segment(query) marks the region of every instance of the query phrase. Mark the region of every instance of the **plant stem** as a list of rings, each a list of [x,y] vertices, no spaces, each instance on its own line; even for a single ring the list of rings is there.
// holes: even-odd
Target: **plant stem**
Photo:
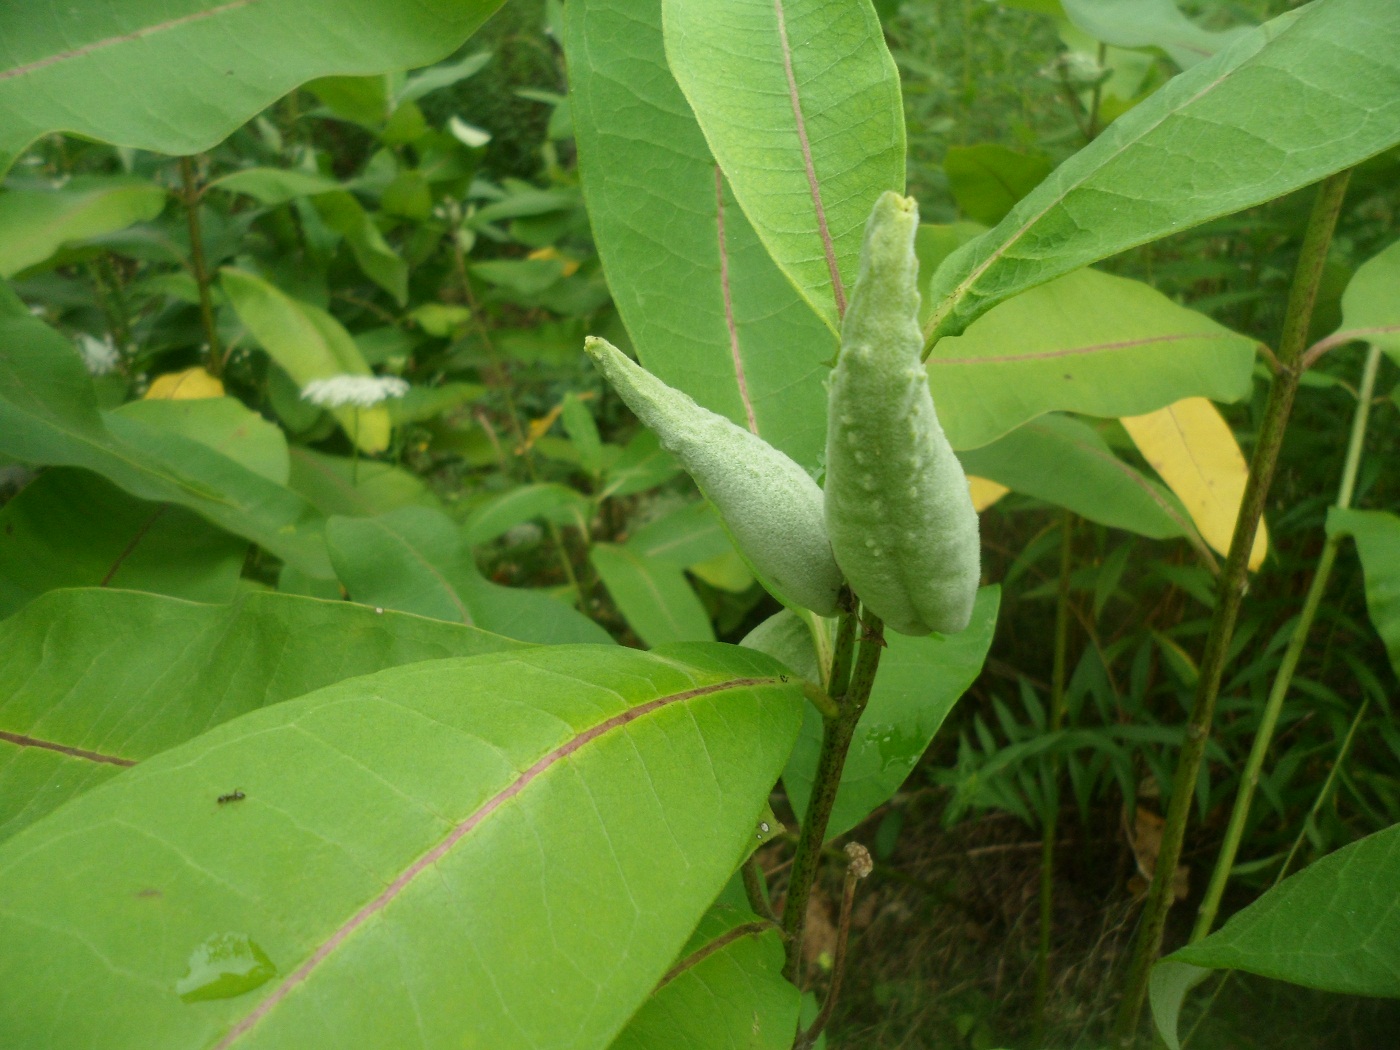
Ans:
[[[756,915],[778,925],[779,921],[768,899],[766,879],[754,853],[750,855],[741,867],[741,875],[746,894],[751,908]]]
[[[1087,137],[1090,142],[1098,136],[1103,87],[1107,78],[1103,75],[1107,54],[1107,45],[1100,42],[1098,49],[1097,63],[1101,72],[1093,89],[1087,122]]]
[[[840,710],[836,717],[824,719],[822,742],[817,769],[794,857],[783,914],[783,927],[788,939],[784,976],[800,987],[802,949],[807,907],[826,837],[826,833],[854,730],[869,698],[884,646],[882,621],[867,612],[862,621],[863,630],[857,658],[847,689],[836,697]],[[846,619],[855,620],[855,613],[846,613],[839,634],[844,637],[848,632]],[[837,650],[833,657],[833,680],[842,649],[839,636]]]
[[[179,159],[183,191],[182,197],[186,213],[191,252],[191,266],[198,290],[202,325],[208,347],[206,369],[212,377],[219,378],[223,370],[223,355],[217,331],[211,292],[211,280],[204,251],[199,211],[202,193],[197,184],[191,158],[186,156]]]
[[[793,1045],[793,1050],[810,1050],[829,1021],[838,998],[844,974],[853,901],[857,883],[869,875],[873,868],[871,857],[864,846],[853,842],[846,846],[846,855],[849,859],[845,877],[832,970],[832,980],[821,1008],[812,1025],[804,1032],[800,1032]]]
[[[1255,791],[1280,713],[1327,584],[1342,541],[1340,534],[1328,538],[1320,557],[1308,593],[1273,682],[1259,727],[1256,731],[1231,814],[1230,821],[1190,938],[1192,944],[1211,932],[1241,842]],[[1344,509],[1350,506],[1359,467],[1380,358],[1379,346],[1371,345],[1365,362],[1336,506]]]
[[[1125,1048],[1133,1044],[1146,995],[1148,977],[1159,951],[1193,795],[1204,756],[1230,643],[1247,581],[1247,565],[1302,372],[1299,366],[1326,258],[1350,174],[1349,169],[1321,181],[1309,220],[1291,288],[1277,357],[1280,367],[1272,378],[1226,563],[1218,579],[1216,603],[1200,666],[1196,692],[1176,770],[1158,858],[1113,1032],[1114,1043]]]
[[[1296,855],[1318,815],[1330,796],[1334,785],[1339,776],[1358,729],[1369,707],[1370,697],[1364,697],[1339,748],[1335,761],[1315,799],[1308,816],[1301,827],[1271,884],[1276,887],[1287,876]],[[1214,988],[1188,1033],[1180,1040],[1183,1050],[1189,1044],[1208,1015],[1218,997],[1234,974],[1235,970],[1227,970]]]
[[[1048,758],[1046,811],[1044,815],[1039,895],[1039,935],[1032,1044],[1042,1045],[1045,1029],[1045,1010],[1050,983],[1049,964],[1053,910],[1054,856],[1059,810],[1059,782],[1060,766],[1058,754]],[[1069,597],[1073,559],[1074,514],[1065,510],[1062,519],[1062,537],[1051,687],[1051,732],[1058,733],[1063,727],[1066,715],[1065,689],[1067,674],[1068,631],[1071,614]]]

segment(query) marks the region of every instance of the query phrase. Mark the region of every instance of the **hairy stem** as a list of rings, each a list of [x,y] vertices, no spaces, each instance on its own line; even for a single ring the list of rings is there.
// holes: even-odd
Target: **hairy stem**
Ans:
[[[1342,539],[1339,534],[1328,538],[1320,557],[1302,609],[1273,682],[1259,727],[1256,732],[1233,807],[1228,827],[1190,939],[1193,944],[1211,932],[1242,839],[1255,791],[1282,707],[1329,579]],[[1372,344],[1366,358],[1336,505],[1344,509],[1350,506],[1359,467],[1380,358],[1380,348]]]
[[[847,689],[836,697],[840,712],[835,717],[824,719],[823,736],[817,769],[794,857],[783,914],[783,927],[788,939],[784,976],[800,987],[802,948],[808,902],[818,869],[830,817],[855,728],[869,698],[884,646],[882,621],[867,612],[861,622],[863,630],[856,660]],[[833,660],[833,680],[842,649],[840,638],[848,634],[846,619],[855,620],[855,615],[847,612],[843,619]],[[848,632],[854,634],[854,623]]]
[[[1196,692],[1176,770],[1157,861],[1113,1031],[1113,1041],[1124,1048],[1133,1045],[1146,995],[1149,973],[1159,953],[1194,790],[1204,756],[1228,652],[1247,581],[1247,563],[1271,484],[1301,373],[1301,358],[1330,244],[1349,178],[1349,170],[1328,177],[1320,184],[1304,237],[1292,285],[1277,357],[1280,367],[1272,378],[1226,563],[1217,581],[1217,599],[1201,662]]]
[[[217,330],[211,294],[211,279],[204,251],[199,210],[202,190],[198,187],[191,158],[181,156],[179,163],[182,185],[182,199],[186,213],[189,238],[191,267],[198,289],[201,319],[207,345],[206,371],[217,379],[223,370],[223,355]]]
[[[1054,855],[1059,809],[1059,784],[1060,764],[1058,755],[1050,755],[1046,777],[1047,796],[1043,830],[1039,896],[1039,936],[1034,1007],[1034,1031],[1032,1042],[1037,1045],[1042,1044],[1045,1028],[1045,1010],[1050,983],[1049,964],[1053,911]],[[1065,690],[1067,674],[1070,609],[1070,587],[1073,564],[1073,543],[1074,517],[1073,512],[1065,511],[1062,520],[1062,536],[1051,687],[1051,733],[1057,733],[1063,728],[1066,716]]]

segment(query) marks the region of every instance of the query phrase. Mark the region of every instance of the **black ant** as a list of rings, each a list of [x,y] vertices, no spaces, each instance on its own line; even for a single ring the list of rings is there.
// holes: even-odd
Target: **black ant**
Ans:
[[[232,792],[219,796],[216,801],[218,805],[224,805],[230,803],[241,801],[247,797],[241,789],[237,789]]]

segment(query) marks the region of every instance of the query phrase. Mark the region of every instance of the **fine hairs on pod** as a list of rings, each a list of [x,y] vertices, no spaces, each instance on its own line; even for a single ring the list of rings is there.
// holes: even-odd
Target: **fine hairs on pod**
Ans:
[[[913,200],[887,191],[876,203],[866,227],[859,272],[843,322],[841,347],[829,387],[825,520],[836,561],[863,604],[893,630],[910,635],[959,632],[969,623],[980,577],[979,529],[966,477],[939,424],[921,357],[923,341],[919,323],[918,262],[913,248],[919,213]]]
[[[584,349],[634,414],[657,435],[663,447],[676,456],[718,511],[739,552],[758,578],[782,601],[826,616],[835,613],[843,579],[825,532],[822,491],[800,465],[756,435],[700,405],[684,393],[670,387],[602,338],[588,337]]]

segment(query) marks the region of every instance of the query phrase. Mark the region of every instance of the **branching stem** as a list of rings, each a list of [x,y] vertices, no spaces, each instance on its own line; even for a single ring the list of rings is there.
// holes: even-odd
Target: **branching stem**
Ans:
[[[1302,372],[1301,358],[1330,244],[1349,179],[1349,169],[1321,181],[1303,241],[1291,289],[1278,352],[1279,370],[1272,378],[1226,563],[1219,577],[1216,603],[1201,662],[1196,692],[1176,770],[1157,861],[1113,1031],[1113,1042],[1123,1048],[1134,1044],[1151,970],[1159,953],[1189,813],[1211,729],[1215,705],[1241,602],[1247,586],[1247,565]]]
[[[1330,576],[1343,537],[1338,534],[1329,537],[1320,556],[1309,590],[1272,685],[1260,724],[1256,732],[1238,790],[1225,836],[1190,939],[1193,943],[1208,935],[1212,928],[1241,842],[1255,791],[1282,707]],[[1380,348],[1372,344],[1366,358],[1336,505],[1343,509],[1350,506],[1359,467],[1380,358]]]

